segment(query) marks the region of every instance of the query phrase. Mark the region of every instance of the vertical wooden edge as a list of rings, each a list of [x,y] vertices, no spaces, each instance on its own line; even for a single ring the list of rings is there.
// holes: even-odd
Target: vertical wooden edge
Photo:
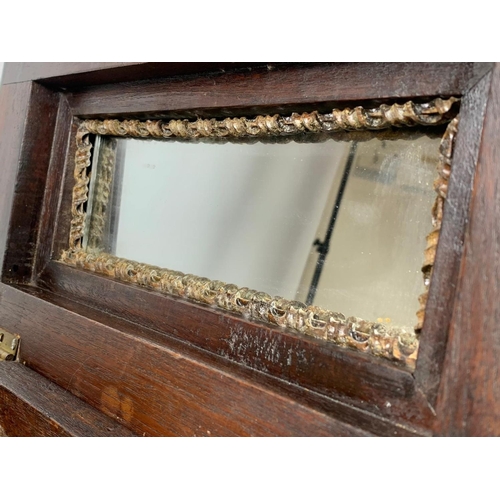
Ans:
[[[446,348],[456,294],[456,289],[464,245],[464,236],[469,218],[471,194],[480,145],[484,118],[487,104],[491,78],[491,71],[462,97],[459,128],[455,143],[452,162],[452,169],[433,273],[426,308],[424,327],[421,334],[419,351],[416,368],[414,374],[417,385],[424,393],[431,407],[435,405]]]
[[[57,226],[69,226],[67,210],[61,210],[61,205],[64,199],[63,195],[66,175],[67,160],[70,156],[69,152],[71,148],[70,141],[73,117],[65,96],[61,95],[55,129],[50,162],[48,170],[42,209],[36,247],[37,248],[32,276],[34,282],[51,259]],[[63,219],[60,224],[59,219]]]
[[[19,167],[19,160],[26,118],[28,111],[32,89],[32,84],[30,82],[21,84],[0,87],[0,270],[2,269],[7,245],[8,231],[12,210],[12,202],[14,198],[14,187]]]
[[[36,251],[40,218],[45,191],[45,186],[52,149],[52,144],[60,96],[57,92],[51,91],[36,83],[32,83],[29,102],[24,119],[22,137],[18,156],[10,159],[12,163],[11,171],[17,170],[15,182],[4,187],[14,191],[2,275],[3,281],[22,282],[27,283],[31,281]],[[14,107],[18,104],[15,98]],[[19,166],[16,170],[15,163]]]
[[[499,370],[500,350],[499,332],[500,318],[500,215],[500,62],[493,70],[472,193],[471,207],[465,239],[455,304],[436,407],[438,417],[436,422],[435,433],[441,435],[500,436],[500,398]]]

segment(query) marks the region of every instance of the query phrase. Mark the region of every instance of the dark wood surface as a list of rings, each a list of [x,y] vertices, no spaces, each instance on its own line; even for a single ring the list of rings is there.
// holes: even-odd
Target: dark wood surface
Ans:
[[[100,63],[62,65],[5,67],[9,84],[0,89],[0,259],[5,255],[0,294],[0,325],[23,336],[22,357],[32,369],[139,435],[473,435],[500,434],[498,378],[498,308],[496,298],[499,282],[498,192],[499,68],[491,75],[489,64],[456,63],[381,63],[215,67],[155,65],[151,63]],[[414,373],[386,362],[206,308],[54,263],[67,244],[74,147],[71,137],[76,117],[173,117],[218,116],[254,112],[326,109],[338,103],[345,105],[412,99],[426,99],[440,95],[463,96],[461,121],[447,203],[417,367]],[[289,366],[284,354],[291,350],[292,362]]]
[[[241,68],[260,66],[264,63],[223,62],[225,63],[207,62],[198,63],[192,62],[160,63],[116,62],[52,63],[23,62],[21,63],[5,63],[2,84],[8,84],[34,80],[39,81],[48,86],[59,88],[81,87],[90,85],[118,83],[144,79],[161,78],[203,72],[219,73]]]
[[[35,289],[4,287],[0,296],[0,307],[3,312],[2,323],[7,330],[19,333],[23,340],[22,359],[32,368],[141,435],[204,435],[209,436],[259,435],[263,436],[306,435],[316,436],[337,435],[415,435],[417,430],[405,425],[396,425],[388,419],[378,418],[347,405],[280,381],[257,371],[220,359],[173,339],[166,342],[164,336],[126,321]]]
[[[24,133],[17,159],[17,173],[10,217],[10,232],[8,240],[3,273],[4,280],[13,279],[17,282],[30,282],[32,278],[33,262],[36,251],[37,234],[39,227],[39,219],[43,203],[47,173],[52,147],[52,142],[58,109],[59,95],[49,91],[40,85],[33,82],[30,91],[29,102],[26,115],[22,116],[23,121]],[[6,127],[11,127],[9,122]]]
[[[455,297],[457,283],[464,244],[465,233],[470,212],[470,202],[475,170],[477,162],[484,118],[492,76],[488,74],[463,97],[460,109],[460,122],[453,155],[453,173],[450,179],[433,275],[426,311],[425,322],[421,338],[421,343],[415,376],[419,387],[426,395],[431,405],[435,404],[446,346]]]
[[[244,71],[215,75],[197,76],[92,87],[68,93],[68,100],[75,115],[86,118],[116,116],[189,118],[248,114],[286,112],[318,109],[326,112],[339,104],[343,107],[363,101],[376,103],[387,99],[396,100],[463,94],[489,70],[490,64],[383,63],[342,63],[311,66],[258,68],[252,72]]]
[[[25,129],[25,118],[28,112],[32,86],[31,82],[13,86],[0,86],[0,158],[2,163],[0,170],[0,271],[3,267],[3,263],[7,245],[9,223],[14,196],[20,150]]]
[[[479,158],[474,183],[470,219],[465,237],[464,257],[462,262],[457,292],[458,299],[454,309],[437,407],[438,418],[435,423],[436,433],[444,435],[500,436],[500,214],[500,64],[497,63],[494,70],[486,108],[486,114],[479,152]]]
[[[132,432],[115,421],[79,399],[46,378],[23,365],[15,362],[0,362],[0,427],[6,435],[11,437],[28,436],[81,436],[92,437],[119,436],[123,437],[134,436]]]
[[[173,297],[169,297],[58,263],[53,261],[45,269],[38,284],[60,295],[81,301],[85,296],[85,302],[95,308],[99,308],[119,317],[166,334],[158,341],[166,342],[166,335],[192,344],[219,356],[316,392],[332,397],[365,410],[371,410],[386,418],[391,418],[402,421],[408,420],[408,408],[423,408],[411,419],[412,424],[422,426],[431,415],[421,397],[415,390],[413,376],[406,368],[328,343],[261,323],[252,323],[239,316],[223,314],[209,307],[188,302]]]
[[[60,96],[57,118],[55,125],[51,156],[47,166],[47,173],[42,200],[37,203],[39,222],[36,238],[36,249],[32,269],[32,279],[35,280],[52,257],[54,228],[60,220],[60,227],[69,228],[70,210],[69,203],[61,207],[61,194],[63,190],[66,169],[60,167],[65,165],[65,159],[72,154],[74,155],[74,148],[68,143],[71,135],[73,118],[70,109],[64,96]],[[66,178],[66,185],[73,176],[69,174]],[[65,233],[65,240],[69,235]],[[66,196],[65,201],[70,199]]]

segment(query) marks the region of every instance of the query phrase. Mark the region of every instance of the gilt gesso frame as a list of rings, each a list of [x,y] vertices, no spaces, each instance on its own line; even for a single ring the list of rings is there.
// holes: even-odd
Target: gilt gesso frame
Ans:
[[[161,293],[189,299],[256,320],[279,326],[341,346],[402,363],[411,368],[415,366],[428,293],[440,230],[451,167],[453,146],[458,124],[458,98],[451,97],[447,99],[438,98],[425,103],[384,104],[374,108],[335,109],[330,113],[322,114],[317,111],[299,114],[218,119],[178,120],[85,120],[80,122],[76,135],[76,147],[69,244],[60,259],[63,263],[157,291]],[[380,131],[396,127],[433,126],[448,124],[440,144],[440,156],[434,187],[437,194],[432,211],[433,229],[428,236],[422,271],[426,291],[419,297],[420,308],[417,314],[418,322],[413,332],[351,317],[315,306],[268,295],[258,291],[125,259],[103,252],[87,252],[82,248],[87,220],[86,208],[89,192],[89,168],[91,164],[92,146],[91,135],[170,140],[198,140],[202,138],[239,139],[274,137],[295,137],[306,134],[328,134],[352,131]],[[112,180],[115,150],[112,146],[101,152],[100,199],[93,205],[99,209],[98,220],[104,220]]]

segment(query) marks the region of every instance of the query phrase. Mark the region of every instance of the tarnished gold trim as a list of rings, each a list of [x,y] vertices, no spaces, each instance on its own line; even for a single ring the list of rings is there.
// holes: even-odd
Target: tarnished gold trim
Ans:
[[[136,120],[87,120],[82,123],[81,128],[91,134],[149,138],[170,139],[168,138],[186,139],[240,137],[254,137],[292,135],[311,133],[362,130],[379,130],[391,127],[409,127],[419,125],[437,125],[449,121],[449,113],[457,98],[452,97],[445,100],[438,98],[428,103],[418,104],[409,101],[404,104],[382,105],[377,108],[366,109],[362,107],[348,108],[341,110],[335,109],[330,113],[322,114],[316,111],[302,114],[294,113],[289,116],[259,116],[252,118],[199,119],[192,122],[185,120],[172,120],[168,122],[157,120],[140,121]]]
[[[76,135],[77,149],[75,160],[73,199],[69,249],[62,254],[62,262],[124,281],[137,284],[160,292],[194,300],[251,318],[294,330],[300,333],[389,359],[401,361],[410,367],[414,366],[418,350],[418,337],[415,332],[397,328],[390,329],[383,325],[312,306],[229,284],[135,262],[104,253],[87,253],[82,248],[85,219],[84,207],[88,196],[88,174],[91,146],[88,134],[165,139],[188,139],[241,137],[290,136],[302,134],[356,130],[380,130],[392,127],[404,127],[420,125],[438,125],[450,121],[452,105],[459,100],[452,97],[445,100],[438,98],[428,103],[418,104],[412,103],[385,105],[371,109],[360,108],[335,110],[327,114],[317,112],[298,114],[282,117],[278,115],[249,118],[202,119],[192,122],[186,120],[156,121],[120,120],[86,120],[81,123]],[[443,206],[437,201],[435,207]],[[435,226],[433,234],[440,229]]]
[[[77,131],[76,138],[77,149],[75,155],[75,162],[74,173],[75,185],[73,189],[71,213],[72,217],[71,222],[69,240],[69,246],[70,250],[81,249],[84,230],[84,225],[86,214],[84,208],[88,198],[88,190],[89,178],[87,170],[90,166],[91,162],[91,151],[92,147],[89,137],[89,133],[85,126],[80,125]]]
[[[425,307],[427,302],[429,289],[436,253],[443,216],[443,211],[448,189],[448,184],[451,171],[453,148],[455,139],[458,129],[459,117],[457,116],[448,125],[440,144],[440,157],[438,167],[438,177],[434,183],[434,188],[437,194],[437,197],[432,209],[432,219],[433,229],[426,239],[427,243],[422,271],[424,279],[425,291],[419,298],[420,308],[417,314],[418,322],[414,329],[418,333],[422,330],[425,314]]]
[[[307,306],[303,303],[284,299],[246,288],[239,288],[235,285],[212,280],[135,262],[104,253],[90,253],[72,250],[63,253],[62,261],[68,264],[124,281],[136,284],[164,293],[190,299],[236,313],[249,318],[288,328],[307,335],[329,341],[339,345],[391,359],[400,360],[410,365],[415,362],[418,343],[415,333],[395,328],[389,330],[383,325],[328,311],[316,306]]]

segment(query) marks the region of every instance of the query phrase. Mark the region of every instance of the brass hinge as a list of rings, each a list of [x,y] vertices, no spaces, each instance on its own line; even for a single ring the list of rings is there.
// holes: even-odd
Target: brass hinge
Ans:
[[[20,335],[12,334],[0,328],[0,361],[9,361],[16,360],[18,352],[20,341]]]

